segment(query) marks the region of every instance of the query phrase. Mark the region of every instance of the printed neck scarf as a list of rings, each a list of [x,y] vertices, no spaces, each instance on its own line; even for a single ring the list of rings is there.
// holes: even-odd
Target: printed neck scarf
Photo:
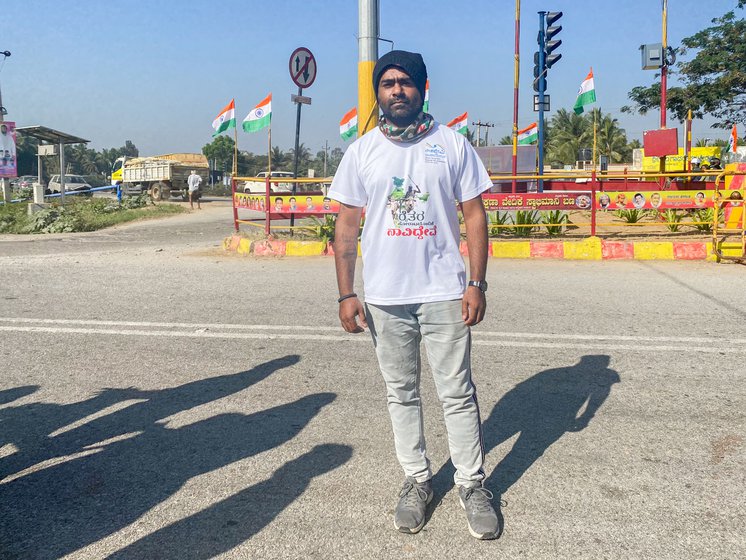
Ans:
[[[385,118],[381,115],[378,126],[384,135],[391,140],[396,142],[409,143],[418,140],[429,132],[434,123],[433,117],[429,114],[421,111],[413,123],[405,127],[397,127],[386,122]]]

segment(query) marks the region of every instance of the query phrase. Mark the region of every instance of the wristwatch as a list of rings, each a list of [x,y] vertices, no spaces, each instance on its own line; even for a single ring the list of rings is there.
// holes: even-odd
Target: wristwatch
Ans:
[[[476,287],[482,291],[483,293],[487,291],[488,287],[488,283],[485,281],[477,281],[471,280],[468,282],[468,286],[472,286]]]

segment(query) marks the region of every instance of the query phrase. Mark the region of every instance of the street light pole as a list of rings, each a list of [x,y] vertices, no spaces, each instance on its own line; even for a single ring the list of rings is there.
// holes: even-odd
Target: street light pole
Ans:
[[[0,178],[0,183],[2,186],[3,199],[6,205],[10,202],[12,196],[9,179],[5,177]],[[2,95],[0,89],[0,123],[4,122],[4,117],[7,112],[5,108],[2,103]],[[0,53],[5,58],[11,56],[11,52],[6,50],[1,52]]]

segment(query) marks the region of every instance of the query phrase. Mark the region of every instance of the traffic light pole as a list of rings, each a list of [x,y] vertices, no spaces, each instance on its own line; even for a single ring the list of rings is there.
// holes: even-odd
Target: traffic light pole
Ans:
[[[538,57],[538,66],[539,70],[538,83],[538,96],[539,100],[538,121],[538,155],[537,172],[540,176],[543,175],[544,163],[544,110],[546,85],[545,34],[545,16],[546,12],[539,11]],[[538,179],[538,192],[543,192],[544,188],[543,179]]]

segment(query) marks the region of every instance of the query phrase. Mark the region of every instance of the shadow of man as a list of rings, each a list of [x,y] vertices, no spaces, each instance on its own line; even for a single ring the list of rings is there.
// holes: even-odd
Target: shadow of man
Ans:
[[[511,449],[495,468],[484,484],[497,496],[504,494],[543,454],[546,450],[567,432],[579,432],[586,427],[609,395],[613,384],[620,382],[620,377],[616,371],[609,368],[610,358],[605,355],[585,355],[575,366],[545,370],[516,385],[498,401],[483,426],[485,451],[488,452],[515,435],[520,434]]]
[[[91,449],[96,453],[35,471],[0,485],[0,549],[12,557],[50,560],[62,557],[112,534],[125,527],[180,490],[187,481],[230,464],[278,447],[298,435],[308,423],[336,398],[333,393],[320,393],[305,396],[295,401],[247,415],[234,413],[222,414],[177,428],[154,424],[133,437]],[[252,482],[252,470],[245,470],[245,482]]]
[[[136,431],[144,431],[158,421],[178,413],[241,391],[261,381],[275,372],[299,363],[300,357],[293,354],[271,360],[242,372],[203,378],[174,387],[145,391],[134,388],[105,388],[91,398],[67,404],[35,402],[20,406],[0,409],[0,423],[3,427],[0,443],[11,443],[19,449],[16,453],[0,459],[0,480],[49,459],[77,453],[98,442]],[[94,419],[68,431],[52,436],[57,430],[118,404],[132,399],[138,399],[143,401]]]
[[[336,469],[352,457],[352,448],[346,445],[324,444],[315,447],[305,454],[283,465],[268,479],[243,490],[199,512],[152,533],[108,557],[111,560],[124,560],[138,558],[165,560],[182,560],[187,556],[192,560],[199,560],[212,558],[239,545],[260,531],[289,505],[300,497],[314,478]]]

